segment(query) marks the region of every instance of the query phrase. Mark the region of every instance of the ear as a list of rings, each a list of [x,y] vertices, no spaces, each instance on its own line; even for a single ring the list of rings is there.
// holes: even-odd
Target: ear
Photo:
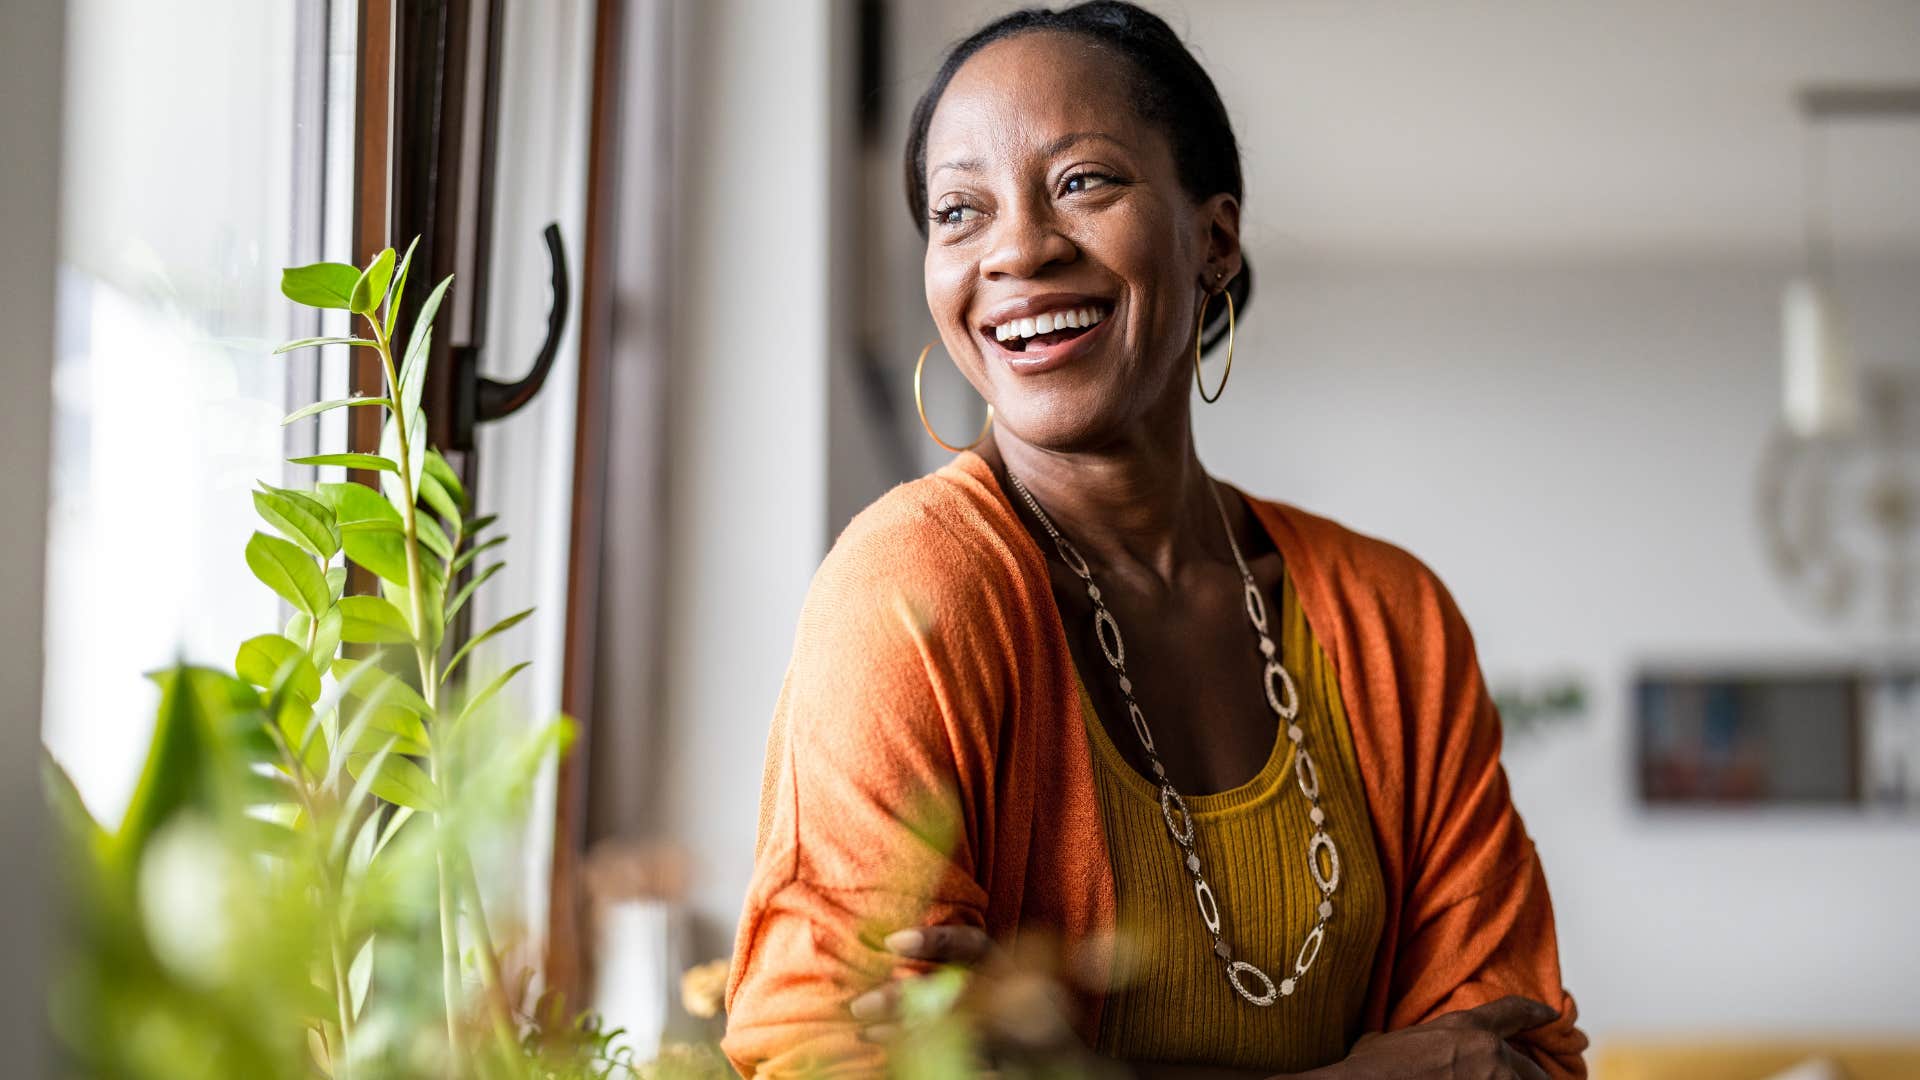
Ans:
[[[1240,207],[1237,199],[1227,193],[1218,193],[1197,205],[1197,222],[1204,231],[1201,285],[1211,291],[1217,291],[1240,272],[1242,265],[1240,238]]]

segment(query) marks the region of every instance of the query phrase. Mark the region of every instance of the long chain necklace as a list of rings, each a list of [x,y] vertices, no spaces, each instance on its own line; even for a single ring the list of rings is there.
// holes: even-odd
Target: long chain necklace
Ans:
[[[1306,848],[1307,867],[1321,894],[1316,922],[1296,952],[1293,973],[1276,985],[1267,973],[1248,961],[1236,959],[1223,934],[1221,913],[1195,845],[1195,825],[1182,797],[1166,777],[1146,719],[1135,698],[1125,664],[1125,647],[1118,623],[1106,605],[1083,557],[1057,528],[1022,481],[1009,470],[1008,479],[1051,538],[1063,563],[1084,582],[1093,605],[1096,637],[1107,662],[1115,671],[1133,728],[1159,784],[1159,799],[1165,824],[1193,882],[1197,907],[1231,986],[1246,1002],[1263,1007],[1291,994],[1318,957],[1333,910],[1332,896],[1340,880],[1339,853],[1326,828],[1326,816],[1319,804],[1320,782],[1316,766],[1306,746],[1304,729],[1296,722],[1300,701],[1295,683],[1277,655],[1276,644],[1269,635],[1265,601],[1239,548],[1216,484],[1208,482],[1244,585],[1245,609],[1256,635],[1263,665],[1261,679],[1266,701],[1279,720],[1287,723],[1286,735],[1295,746],[1294,773],[1297,784],[1310,805],[1309,818],[1315,828]],[[1256,979],[1263,989],[1259,994],[1248,987]],[[1323,850],[1328,869],[1322,869]]]

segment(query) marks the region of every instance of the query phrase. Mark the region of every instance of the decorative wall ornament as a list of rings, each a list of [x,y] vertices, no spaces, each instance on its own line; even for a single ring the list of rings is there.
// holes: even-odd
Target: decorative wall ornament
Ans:
[[[1826,218],[1820,133],[1832,120],[1920,120],[1920,85],[1866,88],[1809,87],[1799,98],[1807,128],[1805,241],[1806,271],[1787,286],[1783,299],[1783,389],[1781,422],[1762,454],[1757,507],[1767,553],[1777,575],[1798,600],[1858,644],[1893,659],[1920,643],[1920,368],[1857,368],[1832,287],[1832,244]]]

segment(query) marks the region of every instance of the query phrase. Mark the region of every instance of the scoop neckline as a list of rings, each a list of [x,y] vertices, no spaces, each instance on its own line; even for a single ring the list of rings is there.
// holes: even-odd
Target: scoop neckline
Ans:
[[[1180,793],[1189,812],[1196,818],[1221,818],[1261,806],[1281,790],[1292,766],[1294,743],[1287,739],[1282,725],[1276,724],[1274,742],[1262,767],[1254,776],[1232,788],[1207,794]],[[1088,738],[1102,766],[1115,775],[1123,789],[1133,796],[1158,808],[1160,787],[1135,768],[1115,744],[1076,671],[1075,682],[1081,705],[1083,726],[1088,729]]]
[[[1285,737],[1285,724],[1275,723],[1275,741],[1261,770],[1245,782],[1225,791],[1198,795],[1181,794],[1190,812],[1197,816],[1219,816],[1266,799],[1291,768],[1294,744]],[[1047,609],[1053,613],[1053,625],[1062,648],[1068,647],[1063,615],[1048,581],[1045,555],[1019,522],[1018,513],[991,466],[976,452],[969,449],[961,451],[948,466],[984,485],[1012,518],[1012,525],[1020,542],[1039,561]],[[1124,788],[1158,806],[1160,786],[1130,765],[1114,744],[1076,667],[1069,663],[1081,709],[1083,727],[1088,727],[1094,749],[1108,760]],[[1233,483],[1215,478],[1215,482],[1226,487],[1246,508],[1281,558],[1281,605],[1274,617],[1283,619],[1288,595],[1300,602],[1293,578],[1293,563],[1286,546],[1260,512],[1259,504]],[[1303,610],[1302,622],[1312,636],[1311,621]],[[1285,639],[1279,641],[1284,658]]]

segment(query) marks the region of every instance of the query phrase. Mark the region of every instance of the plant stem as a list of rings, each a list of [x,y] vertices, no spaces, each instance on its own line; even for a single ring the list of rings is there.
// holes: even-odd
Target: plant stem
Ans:
[[[481,969],[489,1003],[493,1013],[496,1036],[501,1040],[503,1051],[511,1058],[516,1048],[515,1039],[516,1027],[487,924],[482,896],[470,856],[461,860],[461,884],[467,896],[469,921],[481,956]]]
[[[338,918],[343,886],[334,878],[331,866],[323,851],[315,855],[322,883],[327,892],[328,936],[340,1030],[340,1063],[335,1080],[348,1080],[351,1074],[350,1057],[354,1025],[347,965],[343,962],[341,929]],[[318,829],[320,825],[318,810],[309,790],[309,779],[300,755],[305,746],[298,750],[292,747],[276,723],[268,722],[268,733],[285,759],[301,805],[313,827]]]
[[[391,345],[378,318],[368,317],[387,380],[389,414],[394,418],[404,543],[408,572],[408,587],[416,655],[421,677],[423,696],[429,708],[430,719],[437,719],[438,683],[434,650],[427,633],[423,572],[420,559],[416,511],[411,468],[410,438],[400,396],[400,380],[393,361]],[[442,952],[442,986],[445,1003],[450,1062],[455,1075],[465,1075],[459,1035],[458,1008],[461,995],[457,901],[448,866],[450,835],[440,813],[436,813],[436,880]],[[430,775],[443,807],[450,801],[450,786],[442,760],[440,741],[437,730],[428,755]]]
[[[348,1080],[351,1075],[351,1055],[353,1015],[348,967],[343,957],[341,940],[337,923],[329,918],[329,942],[341,1034],[340,1052],[334,1064],[336,1080]]]

